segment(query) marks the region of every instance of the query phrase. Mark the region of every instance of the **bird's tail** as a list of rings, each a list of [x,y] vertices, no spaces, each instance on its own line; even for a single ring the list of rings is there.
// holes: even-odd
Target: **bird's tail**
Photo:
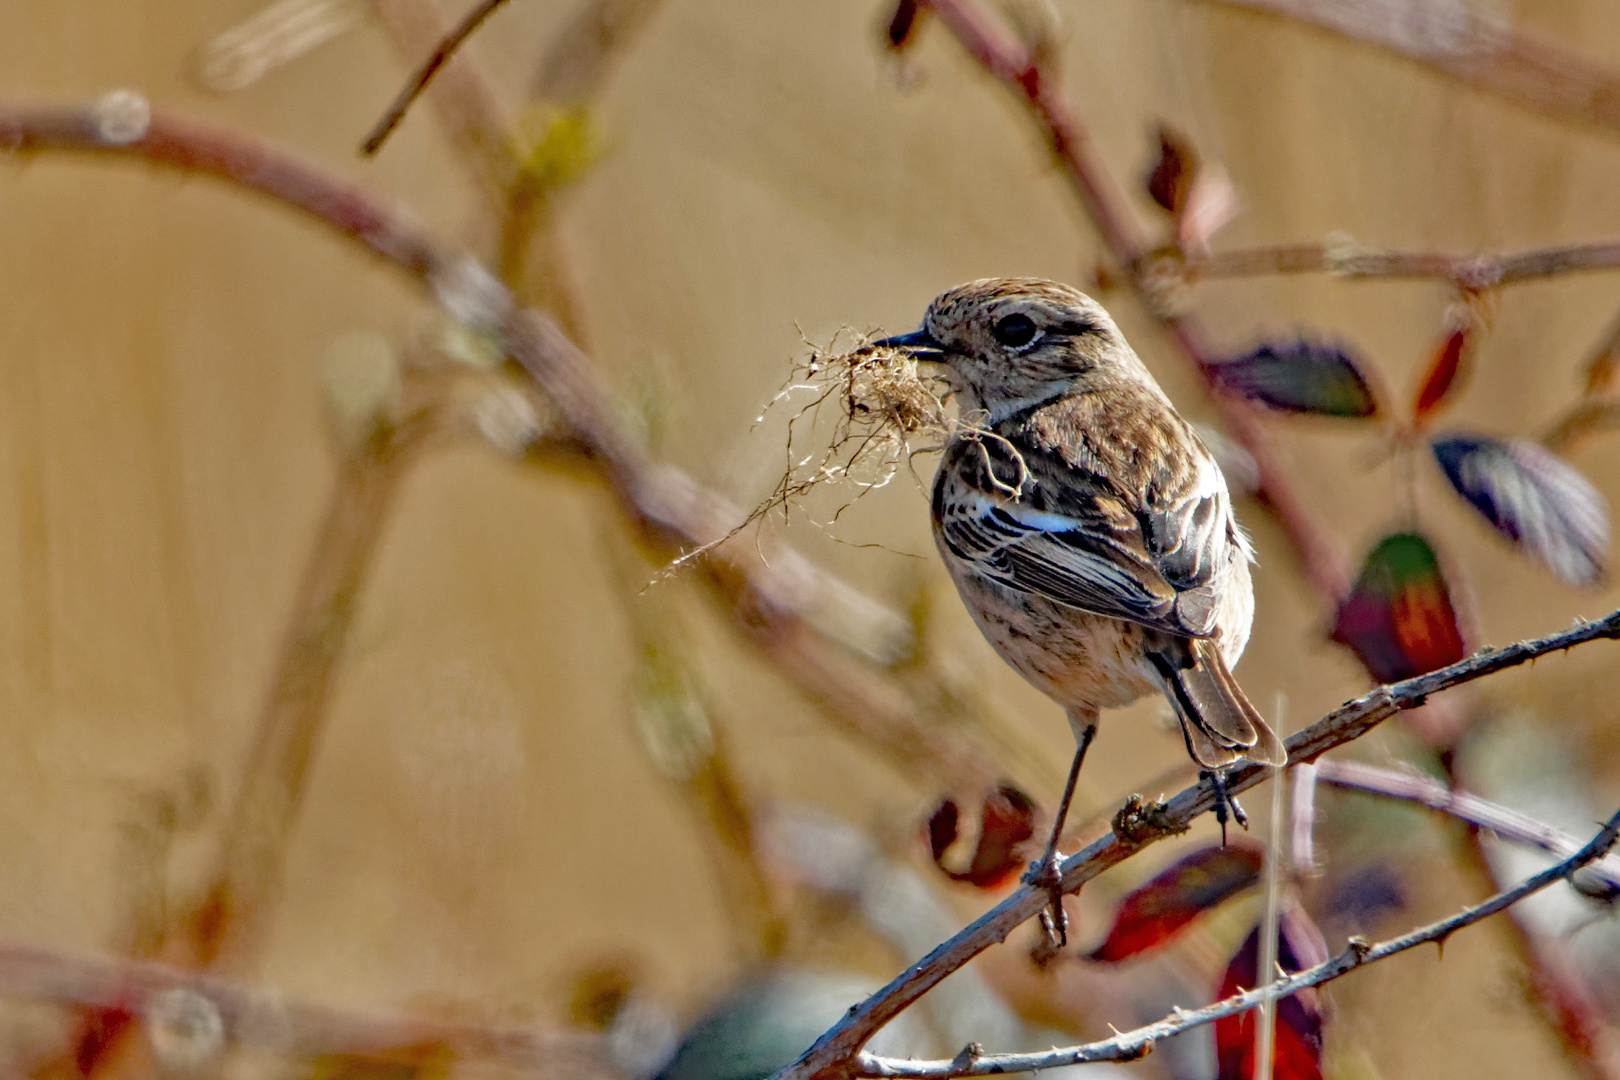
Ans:
[[[1180,640],[1175,648],[1152,653],[1151,657],[1178,716],[1190,755],[1202,766],[1212,769],[1222,768],[1242,758],[1279,767],[1287,763],[1287,750],[1248,700],[1229,669],[1216,642],[1210,639]]]

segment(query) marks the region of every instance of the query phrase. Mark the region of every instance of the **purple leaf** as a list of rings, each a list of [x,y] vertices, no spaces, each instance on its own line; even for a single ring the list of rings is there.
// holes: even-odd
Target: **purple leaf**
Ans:
[[[1359,364],[1344,347],[1299,339],[1281,344],[1263,344],[1238,357],[1208,365],[1206,370],[1222,388],[1281,411],[1351,418],[1368,418],[1377,413],[1376,401]]]
[[[1576,585],[1597,585],[1603,580],[1610,536],[1607,507],[1604,498],[1580,472],[1540,445],[1523,439],[1504,439],[1453,432],[1433,440],[1432,449],[1451,485],[1497,530],[1564,581]]]

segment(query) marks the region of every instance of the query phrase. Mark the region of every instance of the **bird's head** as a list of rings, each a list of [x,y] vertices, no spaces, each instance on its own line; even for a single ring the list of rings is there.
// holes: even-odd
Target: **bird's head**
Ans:
[[[921,360],[945,364],[951,386],[964,411],[982,410],[992,426],[1014,413],[1067,394],[1104,389],[1123,381],[1155,384],[1106,311],[1087,295],[1060,283],[1034,278],[998,278],[973,281],[947,291],[932,301],[918,331],[874,343],[905,349]]]

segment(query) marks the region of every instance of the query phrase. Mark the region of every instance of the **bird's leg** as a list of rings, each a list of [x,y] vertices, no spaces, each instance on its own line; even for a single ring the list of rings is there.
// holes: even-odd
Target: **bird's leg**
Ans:
[[[1214,811],[1215,817],[1221,828],[1223,848],[1227,843],[1227,825],[1229,820],[1234,821],[1244,829],[1248,829],[1248,818],[1241,806],[1228,789],[1226,781],[1226,770],[1219,768],[1201,772],[1201,778],[1209,778],[1215,800]]]
[[[1025,882],[1048,890],[1050,901],[1049,909],[1042,913],[1041,920],[1050,941],[1057,949],[1067,944],[1068,919],[1062,903],[1064,893],[1061,886],[1060,857],[1057,850],[1084,758],[1097,729],[1095,713],[1078,717],[1072,712],[1069,717],[1076,733],[1077,747],[1044,855],[1026,876]]]

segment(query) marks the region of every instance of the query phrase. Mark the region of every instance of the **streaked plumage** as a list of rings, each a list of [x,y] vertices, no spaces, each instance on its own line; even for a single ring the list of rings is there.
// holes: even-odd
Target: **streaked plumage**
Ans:
[[[931,500],[936,542],[964,601],[992,646],[1022,675],[1065,708],[1084,749],[1101,708],[1121,706],[1157,689],[1168,697],[1180,720],[1190,753],[1201,766],[1216,770],[1241,758],[1281,765],[1287,753],[1242,693],[1230,671],[1247,643],[1253,611],[1249,545],[1234,519],[1224,478],[1209,451],[1175,410],[1105,311],[1078,290],[1040,279],[989,279],[967,283],[936,298],[917,333],[890,340],[944,364],[965,426],[947,442]]]

